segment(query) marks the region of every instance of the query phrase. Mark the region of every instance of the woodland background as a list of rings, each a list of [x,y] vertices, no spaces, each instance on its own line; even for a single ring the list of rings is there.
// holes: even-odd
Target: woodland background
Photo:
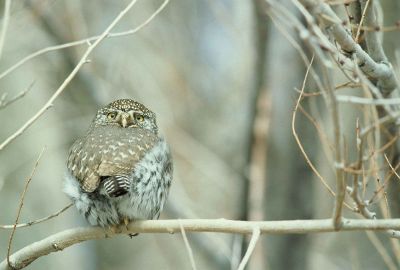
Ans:
[[[98,108],[118,98],[133,98],[145,104],[157,113],[160,129],[171,144],[174,160],[174,180],[166,208],[160,218],[220,218],[240,220],[282,220],[330,218],[335,201],[308,165],[293,136],[292,115],[307,69],[299,53],[287,37],[297,41],[306,53],[308,59],[312,58],[313,50],[300,39],[298,31],[271,17],[271,7],[265,4],[274,1],[208,0],[195,1],[173,0],[145,27],[135,34],[105,39],[93,52],[84,66],[49,110],[18,138],[0,151],[0,224],[10,224],[14,222],[21,193],[41,150],[46,147],[26,196],[19,222],[34,220],[55,212],[70,203],[61,190],[68,148],[76,137],[83,134]],[[400,264],[398,244],[382,233],[364,232],[343,232],[299,235],[262,235],[252,256],[248,269],[359,269],[396,269]],[[86,1],[70,0],[11,1],[10,16],[0,58],[0,73],[7,69],[25,56],[44,48],[100,34],[129,1],[92,0]],[[30,267],[37,269],[189,269],[190,265],[182,238],[179,234],[142,234],[132,239],[126,236],[84,242],[35,261]],[[0,109],[0,140],[7,138],[42,107],[79,61],[88,45],[82,45],[65,49],[52,51],[33,59],[0,80],[0,94],[7,101],[30,88],[24,97]],[[321,133],[304,113],[298,112],[295,125],[300,139],[309,157],[330,186],[335,190],[335,174],[332,150],[334,129],[329,108],[322,95],[304,96],[301,104],[328,137],[321,137]],[[198,269],[236,269],[245,249],[246,237],[234,234],[187,233]],[[75,209],[71,208],[59,216],[44,223],[17,230],[13,240],[13,251],[64,229],[88,225]],[[376,211],[379,218],[387,217],[387,204],[392,217],[399,217],[398,179],[391,174],[377,182],[374,174],[367,174],[370,179],[364,190],[365,199],[372,199],[371,210]],[[338,103],[345,156],[349,164],[356,159],[356,121],[366,125],[376,106],[347,103]],[[400,18],[400,2],[396,0],[381,1],[382,26],[395,26],[393,31],[377,31],[383,38],[383,49],[398,75],[400,33],[396,23]],[[143,22],[163,3],[158,0],[145,1],[140,0],[120,22],[112,32],[131,29]],[[397,162],[397,129],[394,125],[381,133],[391,144],[384,150],[392,164]],[[291,1],[276,1],[286,8],[290,15],[307,24],[298,7]],[[339,67],[332,67],[329,72],[335,87],[348,81]],[[340,94],[368,96],[361,85],[340,87]],[[10,230],[0,229],[0,256],[5,259]],[[341,19],[347,19],[346,8],[342,1],[330,1],[332,8]],[[303,91],[318,92],[316,84],[310,79]],[[376,133],[367,146],[372,154],[377,148]],[[313,64],[319,77],[323,71],[316,58]],[[344,215],[352,218],[360,216],[345,208]],[[0,15],[4,12],[4,0],[0,4]],[[387,164],[382,162],[382,167],[389,171]],[[398,88],[390,96],[397,97]],[[345,201],[354,206],[348,196]],[[385,116],[377,107],[379,116]],[[369,35],[366,28],[362,35]]]

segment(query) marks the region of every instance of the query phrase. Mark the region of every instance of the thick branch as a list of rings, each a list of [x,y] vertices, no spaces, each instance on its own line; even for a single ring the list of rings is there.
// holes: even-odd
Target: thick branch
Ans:
[[[60,251],[68,247],[81,242],[89,240],[107,238],[112,237],[118,234],[139,233],[170,233],[181,232],[181,225],[186,232],[206,232],[229,233],[252,234],[255,227],[259,227],[261,234],[299,234],[329,232],[334,232],[335,229],[331,219],[313,220],[264,221],[237,221],[221,219],[188,219],[186,220],[158,220],[140,221],[129,224],[128,230],[123,226],[116,232],[98,227],[87,227],[75,228],[63,231],[27,246],[10,256],[10,262],[14,269],[20,269],[25,267],[38,258],[53,252]],[[343,219],[343,224],[340,231],[354,231],[400,229],[400,219],[371,220],[355,219]],[[0,265],[0,270],[9,269],[5,259]]]
[[[377,80],[378,82],[378,86],[384,95],[388,94],[393,90],[399,86],[391,64],[386,62],[376,62],[371,58],[369,54],[362,49],[361,46],[354,41],[351,35],[344,27],[341,20],[337,16],[330,6],[318,0],[299,0],[309,11],[320,19],[324,21],[325,26],[329,29],[343,50],[348,53],[354,53],[358,60],[358,64],[363,72],[368,76]]]
[[[388,60],[383,50],[382,41],[379,35],[383,35],[375,31],[366,31],[366,42],[369,54],[375,61],[380,62],[387,62]],[[375,1],[369,0],[372,2],[367,6],[368,2],[365,0],[361,0],[361,6],[363,9],[367,7],[366,12],[365,22],[368,27],[372,27],[374,29],[379,29],[380,27],[377,16],[377,12],[379,3]]]

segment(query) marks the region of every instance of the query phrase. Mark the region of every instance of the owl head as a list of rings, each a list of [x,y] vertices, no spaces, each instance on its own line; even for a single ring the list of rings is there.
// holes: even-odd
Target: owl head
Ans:
[[[122,128],[141,128],[149,130],[156,134],[158,133],[158,128],[156,122],[156,115],[142,104],[131,99],[120,99],[115,101],[114,101],[99,110],[98,111],[92,123],[92,126],[109,126],[107,125],[116,126]]]

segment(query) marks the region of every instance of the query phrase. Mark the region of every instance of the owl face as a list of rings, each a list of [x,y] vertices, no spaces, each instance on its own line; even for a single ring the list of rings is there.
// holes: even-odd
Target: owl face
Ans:
[[[158,127],[157,127],[155,114],[140,103],[130,99],[121,99],[115,101],[100,109],[97,113],[93,121],[92,125],[97,126],[115,126],[123,128],[141,128],[149,130],[156,134],[158,133]]]

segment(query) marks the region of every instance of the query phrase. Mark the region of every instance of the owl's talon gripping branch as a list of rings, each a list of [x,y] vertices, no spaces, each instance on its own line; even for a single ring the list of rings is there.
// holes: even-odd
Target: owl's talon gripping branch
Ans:
[[[64,191],[70,197],[81,214],[87,219],[90,224],[113,228],[119,226],[123,222],[128,229],[129,220],[148,219],[157,219],[165,204],[172,179],[172,160],[169,148],[164,138],[159,135],[155,114],[143,105],[131,99],[123,99],[112,102],[98,111],[85,136],[76,140],[70,149],[67,166]],[[131,237],[138,234],[130,234]]]
[[[124,226],[125,224],[125,228],[128,232],[129,231],[129,227],[128,226],[130,222],[128,218],[126,216],[123,220]],[[135,233],[131,234],[133,233],[128,233],[128,235],[131,239],[136,236],[140,234],[139,233]]]

